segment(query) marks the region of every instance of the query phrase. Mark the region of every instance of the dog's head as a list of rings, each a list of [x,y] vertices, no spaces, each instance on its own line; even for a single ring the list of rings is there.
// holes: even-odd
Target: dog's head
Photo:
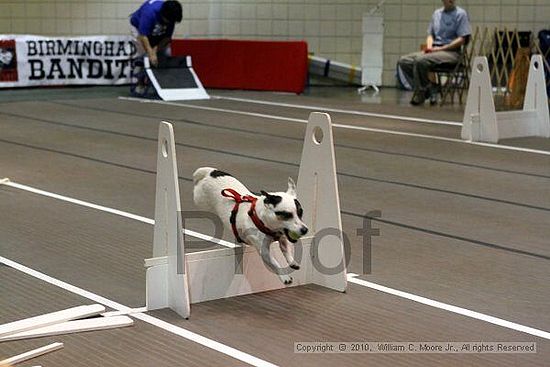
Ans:
[[[308,232],[308,228],[302,220],[303,210],[300,203],[297,198],[296,191],[296,186],[293,180],[289,176],[288,184],[288,188],[286,192],[280,192],[268,193],[265,191],[260,191],[263,198],[263,204],[265,208],[262,219],[268,227],[275,230],[284,232],[285,236],[293,243]]]

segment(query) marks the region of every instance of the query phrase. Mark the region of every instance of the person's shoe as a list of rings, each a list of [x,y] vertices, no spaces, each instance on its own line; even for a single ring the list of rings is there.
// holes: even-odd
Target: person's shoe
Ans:
[[[427,99],[429,99],[430,105],[434,105],[438,103],[439,87],[436,85],[432,85],[428,90],[428,95]]]
[[[423,91],[419,91],[414,93],[412,98],[410,102],[412,105],[416,106],[420,105],[424,103],[426,98],[425,96],[425,92]]]
[[[433,106],[438,103],[438,92],[436,91],[432,91],[430,92],[429,101],[430,105]]]
[[[137,85],[135,89],[135,93],[138,94],[143,94],[145,93],[145,89],[146,89],[144,85]]]
[[[144,85],[136,85],[131,92],[132,95],[136,97],[144,97],[146,90],[146,86]]]
[[[431,96],[431,88],[428,88],[424,90],[424,97],[425,99],[429,99]]]

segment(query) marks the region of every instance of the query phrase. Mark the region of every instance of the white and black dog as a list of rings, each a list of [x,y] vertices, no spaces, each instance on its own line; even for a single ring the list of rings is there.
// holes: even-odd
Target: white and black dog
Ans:
[[[289,266],[294,269],[299,269],[299,265],[294,259],[293,255],[294,251],[293,244],[302,236],[308,232],[308,228],[301,219],[303,211],[296,195],[296,186],[293,180],[289,178],[287,191],[268,193],[262,190],[260,195],[256,195],[251,192],[240,182],[229,174],[211,167],[200,167],[193,173],[194,187],[194,201],[196,206],[203,210],[212,212],[218,215],[227,230],[231,230],[238,241],[255,247],[268,265],[277,272],[279,277],[284,284],[290,284],[293,278],[288,275],[282,274],[276,269],[281,269],[280,265],[270,252],[269,247],[272,242],[278,241],[281,250]]]

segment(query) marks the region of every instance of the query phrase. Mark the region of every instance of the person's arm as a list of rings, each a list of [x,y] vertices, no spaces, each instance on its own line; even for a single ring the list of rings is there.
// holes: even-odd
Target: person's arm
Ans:
[[[435,11],[431,19],[427,30],[426,47],[424,50],[425,53],[429,53],[432,52],[433,45],[434,39],[434,23]]]
[[[141,16],[139,20],[138,33],[139,33],[138,40],[147,54],[149,58],[151,65],[155,67],[158,65],[157,52],[157,47],[152,47],[149,41],[148,36],[152,34],[155,26],[156,20],[156,14],[151,8],[147,8],[142,11]]]
[[[142,35],[138,35],[138,39],[141,43],[149,58],[151,65],[156,67],[158,65],[157,52],[157,47],[152,47],[147,36]]]
[[[437,46],[432,48],[432,52],[441,51],[450,51],[458,49],[465,43],[465,37],[459,36],[450,43],[446,45],[442,46]]]
[[[426,41],[426,49],[430,49],[430,51],[433,47],[433,42],[434,40],[432,35],[428,35]]]

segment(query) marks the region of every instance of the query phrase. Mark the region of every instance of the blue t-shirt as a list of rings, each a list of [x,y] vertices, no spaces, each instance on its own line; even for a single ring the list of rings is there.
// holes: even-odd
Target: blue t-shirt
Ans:
[[[138,10],[131,15],[130,23],[138,30],[140,35],[147,36],[159,40],[163,38],[170,37],[172,36],[174,29],[174,23],[163,23],[162,18],[160,14],[161,8],[164,2],[163,0],[147,0],[142,4]]]
[[[467,12],[463,9],[457,6],[452,11],[445,11],[444,8],[437,9],[433,14],[428,30],[428,34],[433,36],[435,46],[441,46],[449,44],[458,37],[464,37],[471,34],[471,28]]]

